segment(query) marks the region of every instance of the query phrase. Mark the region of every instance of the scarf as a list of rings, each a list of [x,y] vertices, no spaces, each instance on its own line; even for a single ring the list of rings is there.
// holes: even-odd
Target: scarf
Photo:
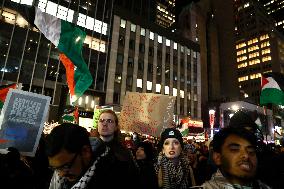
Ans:
[[[231,184],[222,174],[220,170],[218,169],[216,173],[212,175],[212,176],[210,180],[205,182],[201,187],[201,188],[206,189],[252,189],[256,188],[261,189],[271,189],[271,188],[260,181],[258,179],[255,183],[256,186],[243,186],[235,184]]]
[[[162,174],[162,178],[158,178],[163,180],[162,181],[163,189],[174,189],[172,188],[179,189],[186,189],[190,187],[191,186],[195,185],[195,181],[193,176],[193,172],[190,166],[189,161],[186,160],[183,155],[180,155],[178,165],[174,165],[171,160],[167,158],[164,154],[160,153],[158,158],[158,162],[155,165],[155,170],[157,175]]]
[[[92,165],[85,173],[80,179],[77,183],[72,186],[71,189],[85,189],[90,181],[93,177],[96,169],[96,166],[100,159],[108,154],[110,149],[107,146],[105,150],[100,156],[98,156]],[[61,177],[55,172],[50,185],[49,189],[68,189],[70,188],[70,184],[69,186],[68,183],[67,179]]]

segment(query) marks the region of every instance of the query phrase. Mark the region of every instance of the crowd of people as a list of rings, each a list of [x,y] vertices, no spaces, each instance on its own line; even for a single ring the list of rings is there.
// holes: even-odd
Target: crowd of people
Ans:
[[[194,188],[213,189],[222,188],[226,189],[241,188],[256,189],[283,188],[284,173],[283,164],[284,150],[273,151],[260,145],[261,141],[256,137],[252,123],[240,123],[238,128],[235,120],[234,125],[224,128],[214,135],[213,139],[208,145],[183,138],[180,132],[175,128],[166,128],[161,134],[158,140],[149,140],[136,133],[132,135],[121,134],[117,115],[111,110],[105,110],[100,113],[96,130],[91,133],[81,126],[71,123],[64,123],[54,128],[49,135],[42,135],[35,157],[22,157],[16,148],[10,147],[8,153],[0,155],[0,172],[1,184],[7,188],[54,189],[125,188],[152,189],[183,189]]]

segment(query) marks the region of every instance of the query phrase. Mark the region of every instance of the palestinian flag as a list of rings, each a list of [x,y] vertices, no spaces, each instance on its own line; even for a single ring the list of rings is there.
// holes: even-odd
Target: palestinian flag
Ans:
[[[66,21],[58,19],[58,18],[43,12],[39,8],[35,8],[35,18],[34,23],[37,27],[45,36],[48,39],[61,51],[60,58],[66,69],[66,72],[68,87],[73,98],[76,94],[74,101],[76,101],[89,87],[92,84],[93,80],[89,70],[82,56],[82,48],[86,35],[81,29]]]
[[[273,72],[271,73],[263,74],[261,80],[261,87],[260,104],[263,105],[271,103],[272,104],[280,105],[284,105],[284,75],[280,73]]]
[[[10,88],[11,88],[15,89],[17,86],[17,84],[11,84],[7,85],[4,85],[0,86],[0,108],[1,110],[4,104],[5,100]]]
[[[37,27],[48,40],[49,40],[59,49],[60,53],[59,57],[64,66],[65,66],[66,72],[67,83],[69,88],[73,103],[79,99],[92,83],[93,79],[89,70],[82,56],[82,48],[86,35],[82,30],[71,23],[65,21],[41,11],[39,8],[16,3],[9,1],[4,5],[11,8],[16,10],[33,26]]]

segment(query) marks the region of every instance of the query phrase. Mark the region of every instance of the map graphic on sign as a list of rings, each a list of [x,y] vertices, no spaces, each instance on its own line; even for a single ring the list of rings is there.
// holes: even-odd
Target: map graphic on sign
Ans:
[[[124,101],[120,115],[120,119],[119,122],[122,130],[136,132],[150,135],[158,137],[164,128],[168,127],[168,126],[173,120],[173,113],[175,101],[176,97],[165,95],[149,93],[127,92]]]

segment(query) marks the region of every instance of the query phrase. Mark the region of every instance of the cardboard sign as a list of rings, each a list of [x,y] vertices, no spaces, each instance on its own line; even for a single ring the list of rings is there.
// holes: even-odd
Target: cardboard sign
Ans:
[[[51,98],[47,96],[41,95],[20,90],[16,89],[10,89],[8,94],[1,114],[0,121],[0,153],[7,153],[7,147],[13,147],[17,148],[22,155],[30,156],[34,156],[43,130],[45,119],[46,121],[49,106]]]
[[[127,92],[124,101],[121,113],[120,114],[120,118],[119,122],[122,130],[141,133],[150,135],[158,137],[163,130],[163,129],[168,127],[172,123],[173,119],[173,113],[175,101],[175,97],[171,96],[149,93]]]

